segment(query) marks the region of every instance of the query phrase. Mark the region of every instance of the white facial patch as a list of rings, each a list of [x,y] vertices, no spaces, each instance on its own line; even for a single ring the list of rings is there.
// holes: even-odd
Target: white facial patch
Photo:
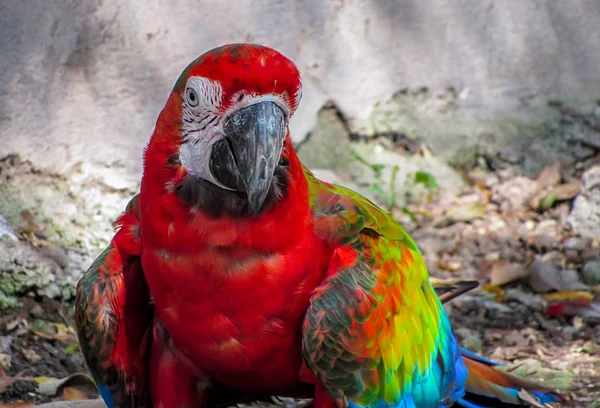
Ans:
[[[290,107],[282,95],[276,94],[267,94],[259,95],[242,91],[230,97],[235,103],[224,112],[219,111],[223,102],[223,90],[219,82],[203,77],[195,76],[189,78],[182,96],[182,115],[181,134],[183,141],[180,147],[179,156],[180,162],[190,175],[204,179],[224,189],[231,190],[216,180],[213,176],[210,169],[210,160],[214,143],[219,141],[224,134],[223,127],[228,115],[250,105],[264,101],[270,101],[276,103],[284,112],[287,118],[291,116]],[[301,97],[300,89],[294,97],[297,106]]]
[[[188,79],[183,95],[182,108],[182,119],[181,134],[183,142],[180,148],[180,161],[191,175],[205,179],[222,187],[213,177],[209,169],[211,151],[213,145],[223,133],[218,109],[222,103],[223,91],[219,82],[202,77],[195,76]]]

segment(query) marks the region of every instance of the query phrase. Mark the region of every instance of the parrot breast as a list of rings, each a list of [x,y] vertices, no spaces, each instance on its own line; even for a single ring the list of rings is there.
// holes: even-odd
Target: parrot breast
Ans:
[[[210,232],[210,237],[197,234],[196,245],[162,245],[163,240],[146,240],[142,262],[157,313],[174,343],[196,366],[210,377],[230,387],[244,391],[255,390],[277,392],[291,390],[297,384],[301,361],[301,326],[312,292],[322,281],[330,258],[330,249],[314,235],[311,223],[306,223],[306,228],[296,230],[292,239],[280,242],[277,249],[255,242],[240,246],[240,240],[230,241],[232,236],[239,237],[238,232],[219,229]],[[194,223],[184,225],[175,223],[172,229],[175,235],[182,229],[194,229]],[[256,227],[253,232],[260,237],[275,237]],[[219,244],[205,244],[213,240]],[[287,233],[281,232],[280,239]]]

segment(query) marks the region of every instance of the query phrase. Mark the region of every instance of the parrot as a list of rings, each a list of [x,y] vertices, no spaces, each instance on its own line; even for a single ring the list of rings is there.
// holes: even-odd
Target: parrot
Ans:
[[[258,44],[232,43],[209,50],[188,65],[176,81],[143,152],[143,173],[139,190],[114,224],[115,236],[76,284],[75,319],[81,350],[103,400],[110,407],[217,407],[243,400],[264,400],[272,396],[311,398],[315,408],[401,407],[408,408],[461,406],[471,408],[542,404],[562,401],[564,397],[532,381],[498,369],[499,364],[459,347],[443,304],[474,286],[471,282],[445,286],[437,294],[418,246],[393,216],[351,189],[321,181],[298,159],[288,125],[302,98],[302,79],[294,62],[274,49]]]

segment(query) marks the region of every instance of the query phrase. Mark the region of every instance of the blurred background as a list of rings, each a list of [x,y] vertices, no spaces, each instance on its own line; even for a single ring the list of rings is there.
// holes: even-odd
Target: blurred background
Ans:
[[[600,277],[600,2],[591,0],[550,1],[438,0],[235,0],[131,0],[124,2],[101,0],[0,0],[0,363],[0,374],[10,379],[26,368],[28,377],[4,386],[0,375],[0,401],[44,401],[62,396],[65,392],[91,394],[89,389],[51,380],[86,371],[72,330],[71,305],[76,280],[111,238],[113,221],[140,185],[142,151],[172,87],[184,66],[208,49],[230,42],[252,42],[271,46],[296,62],[303,76],[303,101],[292,122],[292,134],[302,160],[321,178],[352,187],[392,212],[407,228],[422,249],[432,275],[446,279],[479,279],[483,287],[448,306],[459,337],[470,349],[518,366],[525,374],[548,381],[586,407],[599,397],[600,303],[596,302]]]

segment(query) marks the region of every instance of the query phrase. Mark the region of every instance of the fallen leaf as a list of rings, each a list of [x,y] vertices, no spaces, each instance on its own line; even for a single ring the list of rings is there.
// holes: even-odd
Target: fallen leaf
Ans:
[[[64,401],[73,401],[86,400],[88,399],[88,395],[77,388],[73,387],[65,387],[60,395],[60,398]]]
[[[584,300],[591,301],[594,299],[594,295],[588,292],[584,291],[564,291],[562,292],[557,292],[543,295],[543,299],[550,302],[553,301],[578,300]]]
[[[44,330],[31,330],[32,333],[39,337],[46,339],[53,340],[66,341],[75,340],[75,333],[74,329],[61,323],[49,322],[46,324],[52,329],[52,333],[49,332],[49,329],[44,328]]]
[[[532,198],[531,203],[531,207],[535,209],[544,211],[550,209],[554,205],[557,200],[556,194],[554,190],[550,190],[550,191],[536,195]]]
[[[560,161],[555,161],[555,162],[543,169],[536,180],[537,188],[539,192],[547,187],[553,186],[560,183],[561,179],[561,166]]]
[[[568,391],[572,388],[572,383],[575,377],[573,373],[565,370],[558,370],[542,367],[542,363],[536,359],[528,358],[527,359],[516,364],[507,367],[503,366],[496,367],[496,369],[510,372],[535,381],[540,382],[543,386],[551,389],[555,389],[559,391]]]
[[[500,302],[504,299],[505,293],[504,295],[504,291],[500,286],[490,285],[485,285],[483,289],[485,291],[494,294],[494,299],[496,302]]]
[[[35,405],[31,403],[25,402],[17,402],[13,403],[0,403],[0,408],[26,408],[35,407]]]
[[[529,275],[529,270],[521,264],[513,263],[504,260],[500,260],[492,263],[489,274],[490,274],[490,285],[495,286],[500,286],[510,282],[524,278]]]
[[[44,376],[40,376],[38,377],[31,377],[30,379],[38,384],[44,383],[46,382],[59,380],[57,378],[53,377]]]
[[[54,402],[43,404],[36,407],[38,408],[106,408],[105,404],[101,398],[96,399],[91,399],[80,401],[74,401]]]
[[[10,354],[0,353],[0,367],[4,368],[8,368],[10,367],[12,358]]]
[[[560,316],[580,316],[600,318],[600,302],[591,302],[587,300],[582,299],[578,300],[570,300],[550,305],[546,310],[546,314],[553,317]]]
[[[33,349],[22,349],[20,350],[24,357],[31,363],[35,363],[41,360],[43,358],[37,354]]]
[[[39,232],[41,229],[38,224],[33,214],[30,210],[26,209],[20,212],[21,217],[24,223],[19,232],[22,233],[28,233]]]
[[[98,395],[94,382],[89,376],[81,373],[76,373],[62,379],[53,379],[43,382],[38,385],[38,393],[47,396],[62,396],[65,389],[70,388],[77,390],[81,394],[76,394],[74,390],[69,390],[68,394],[72,396],[75,395],[82,395],[86,398],[92,397]]]
[[[26,370],[20,372],[15,375],[16,376],[11,377],[7,376],[2,366],[0,366],[0,394],[1,394],[7,391],[8,387],[15,382],[20,380],[25,372]]]
[[[555,194],[558,201],[567,200],[571,199],[578,195],[581,190],[581,183],[577,181],[572,183],[561,184],[553,187],[552,190]]]
[[[433,223],[433,226],[437,228],[443,228],[458,222],[468,222],[481,217],[485,215],[485,203],[475,203],[473,204],[465,205],[452,208],[446,212],[446,214],[441,218]]]
[[[453,260],[447,261],[443,260],[439,260],[437,264],[437,267],[442,270],[454,273],[460,270],[462,266],[460,262]]]
[[[6,330],[9,332],[13,331],[15,329],[21,324],[27,325],[27,323],[25,319],[21,318],[17,318],[12,321],[6,324]]]
[[[558,185],[546,190],[539,191],[530,199],[530,206],[535,209],[540,210],[549,210],[556,202],[560,201],[569,200],[575,197],[581,190],[581,182],[573,182]]]
[[[546,404],[542,405],[536,397],[526,390],[522,389],[517,394],[520,400],[524,401],[537,408],[544,408],[549,406]]]

